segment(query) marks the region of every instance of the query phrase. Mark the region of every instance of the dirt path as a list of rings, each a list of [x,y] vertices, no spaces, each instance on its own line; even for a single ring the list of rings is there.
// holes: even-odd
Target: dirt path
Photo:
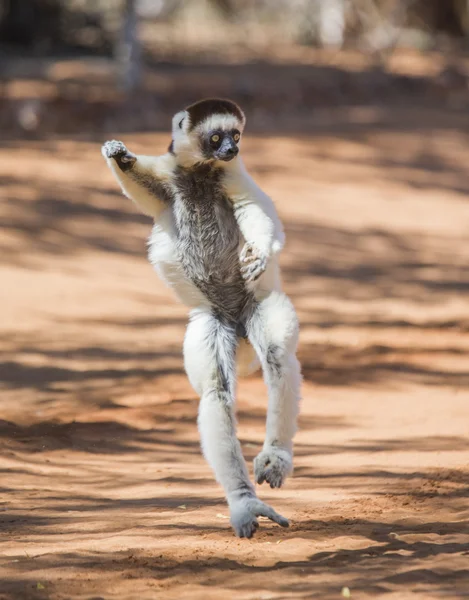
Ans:
[[[75,141],[2,145],[0,151],[1,203],[1,322],[0,523],[0,599],[144,600],[157,598],[226,599],[341,598],[342,587],[349,587],[353,598],[421,599],[466,597],[469,585],[468,372],[469,205],[468,142],[462,124],[438,115],[404,114],[390,126],[373,126],[373,114],[355,112],[340,138],[323,131],[305,138],[258,138],[245,141],[246,163],[275,199],[287,226],[288,247],[283,256],[286,288],[296,304],[302,323],[300,356],[305,378],[295,475],[280,492],[261,487],[259,495],[292,521],[288,531],[264,521],[255,540],[236,540],[231,531],[221,493],[199,452],[196,424],[197,400],[183,375],[181,353],[186,312],[160,283],[145,259],[145,239],[150,226],[119,193],[100,156],[98,145]],[[244,380],[239,389],[239,434],[249,462],[261,447],[266,399],[261,379]],[[166,136],[125,136],[136,151],[159,152],[167,146]]]

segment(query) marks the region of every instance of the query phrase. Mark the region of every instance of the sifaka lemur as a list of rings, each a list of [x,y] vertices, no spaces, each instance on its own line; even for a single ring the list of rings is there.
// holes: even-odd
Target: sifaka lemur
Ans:
[[[286,528],[288,521],[259,499],[251,482],[236,433],[235,404],[236,376],[248,374],[262,366],[269,396],[264,447],[253,463],[256,483],[268,482],[271,487],[280,487],[292,469],[293,439],[296,429],[301,379],[300,367],[296,357],[298,334],[297,316],[290,300],[282,291],[277,256],[284,243],[283,229],[271,199],[261,191],[247,172],[239,155],[239,146],[245,123],[244,112],[230,100],[209,99],[198,102],[177,113],[172,120],[172,141],[167,153],[157,157],[135,155],[120,141],[107,141],[101,151],[125,193],[145,213],[155,219],[149,242],[149,259],[161,277],[191,310],[184,342],[184,364],[189,380],[200,397],[198,422],[203,453],[224,490],[230,510],[231,523],[238,537],[251,537],[258,526],[257,516],[265,516]]]

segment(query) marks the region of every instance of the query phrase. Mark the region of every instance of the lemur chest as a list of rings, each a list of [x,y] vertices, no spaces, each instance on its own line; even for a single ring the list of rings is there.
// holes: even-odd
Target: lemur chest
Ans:
[[[240,231],[234,215],[233,207],[223,188],[222,174],[219,170],[203,166],[196,169],[186,170],[180,169],[174,182],[174,197],[173,212],[176,229],[179,258],[189,276],[196,279],[205,279],[209,277],[226,281],[239,278],[239,262],[238,253],[240,238]]]

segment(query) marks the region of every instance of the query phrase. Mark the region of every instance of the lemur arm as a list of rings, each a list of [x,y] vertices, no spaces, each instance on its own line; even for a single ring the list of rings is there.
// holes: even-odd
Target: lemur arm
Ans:
[[[102,148],[102,153],[108,164],[122,188],[124,194],[132,200],[143,213],[157,219],[168,204],[168,195],[165,187],[170,167],[170,163],[174,158],[169,154],[155,157],[136,155],[129,151],[123,143],[113,140],[105,143]]]
[[[240,256],[242,265],[241,272],[246,281],[255,281],[265,271],[269,259],[283,248],[285,240],[284,231],[273,202],[256,184],[247,172],[239,158],[238,164],[235,168],[228,170],[226,179],[227,193],[233,204],[234,213],[241,232],[246,242]]]
[[[268,258],[269,257],[278,253],[283,247],[285,238],[282,226],[278,217],[273,211],[275,210],[274,206],[270,207],[265,200],[264,202],[259,201],[259,197],[252,197],[234,202],[234,210],[236,219],[244,238],[249,242],[255,245],[259,252]]]
[[[227,183],[227,192],[233,204],[235,217],[245,240],[255,246],[256,250],[267,259],[281,251],[284,245],[285,237],[282,225],[273,202],[257,185],[247,172],[239,158],[238,169],[228,172]]]

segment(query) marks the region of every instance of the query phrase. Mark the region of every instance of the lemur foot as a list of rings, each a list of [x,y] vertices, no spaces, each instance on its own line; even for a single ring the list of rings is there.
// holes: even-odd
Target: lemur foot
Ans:
[[[267,265],[267,257],[263,255],[258,251],[253,242],[246,242],[240,254],[240,260],[242,264],[241,269],[241,274],[245,281],[252,282],[258,279],[266,269]]]
[[[125,171],[130,169],[136,161],[137,157],[133,153],[128,150],[123,142],[115,140],[111,140],[104,143],[102,147],[102,153],[105,158],[110,159],[114,159],[121,170]]]
[[[283,527],[289,527],[289,521],[278,513],[271,507],[254,496],[250,496],[241,498],[230,504],[231,514],[230,522],[237,536],[242,537],[251,538],[254,534],[259,525],[257,517],[262,516],[266,517]]]
[[[271,488],[277,488],[281,487],[285,479],[292,472],[292,456],[287,450],[272,446],[262,450],[254,460],[254,472],[255,480],[259,485],[265,482],[269,483]]]

